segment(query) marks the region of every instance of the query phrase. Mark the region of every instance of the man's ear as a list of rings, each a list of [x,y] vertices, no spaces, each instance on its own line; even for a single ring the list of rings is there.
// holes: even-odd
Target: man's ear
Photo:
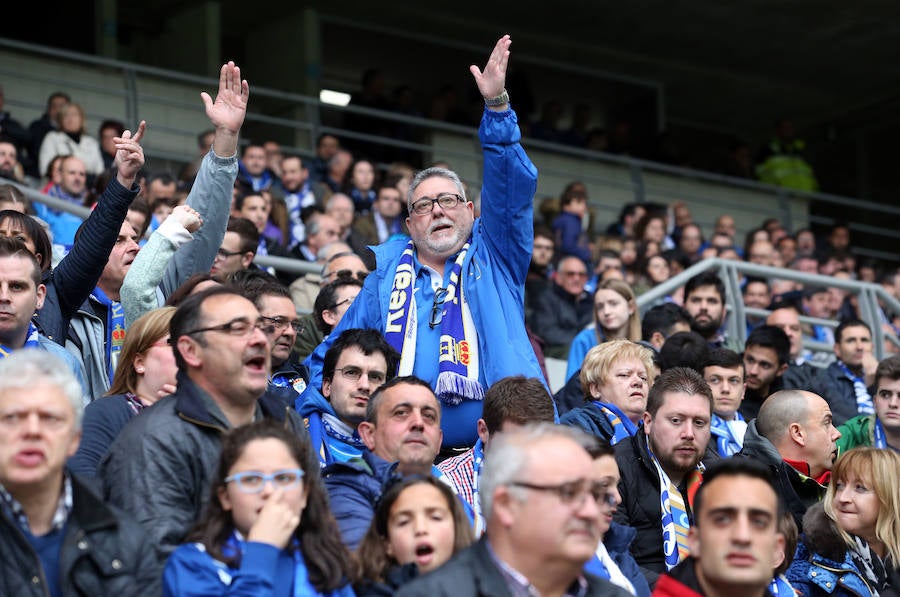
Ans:
[[[688,531],[687,539],[687,543],[689,550],[691,556],[695,558],[699,557],[700,547],[700,541],[697,530],[696,525],[692,525]]]
[[[375,448],[375,425],[368,421],[364,421],[358,424],[358,433],[369,451],[374,452]]]
[[[788,368],[788,363],[784,363],[786,364],[781,365],[776,373],[776,378],[780,377],[785,373]]]
[[[195,367],[199,367],[202,363],[199,353],[198,354],[199,345],[196,340],[188,336],[184,335],[177,339],[175,347],[188,366]]]
[[[255,256],[255,252],[246,252],[241,255],[241,260],[244,270],[250,267],[252,263]]]
[[[479,418],[476,424],[477,434],[479,438],[482,442],[483,446],[488,446],[490,437],[486,423],[483,418]]]
[[[792,441],[802,447],[806,445],[806,435],[805,430],[801,424],[795,422],[790,424],[788,428],[788,433]]]

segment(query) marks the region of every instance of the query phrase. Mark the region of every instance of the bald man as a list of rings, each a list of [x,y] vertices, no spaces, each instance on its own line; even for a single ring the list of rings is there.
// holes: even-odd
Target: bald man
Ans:
[[[751,421],[745,434],[743,447],[738,456],[754,458],[771,468],[781,495],[798,526],[802,530],[802,518],[807,508],[823,497],[837,453],[836,441],[842,435],[834,426],[831,410],[827,402],[820,396],[811,392],[799,390],[784,390],[773,393],[762,405],[757,418]]]

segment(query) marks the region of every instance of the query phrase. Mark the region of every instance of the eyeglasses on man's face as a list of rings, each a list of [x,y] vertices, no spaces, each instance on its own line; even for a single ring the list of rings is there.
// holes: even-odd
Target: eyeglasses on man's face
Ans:
[[[258,329],[268,336],[275,332],[275,326],[265,318],[260,317],[254,323],[245,318],[241,317],[222,324],[191,330],[181,334],[188,336],[205,332],[214,332],[225,333],[237,337],[244,337],[248,336],[256,329]]]
[[[299,485],[305,474],[303,470],[297,468],[295,469],[285,469],[276,471],[270,474],[254,471],[248,471],[234,474],[224,479],[224,483],[234,483],[241,492],[251,494],[261,493],[267,482],[271,482],[276,489],[291,489]]]
[[[346,379],[353,382],[356,382],[360,380],[363,374],[363,370],[359,367],[355,366],[346,366],[342,368],[336,368],[335,371],[341,374]],[[373,370],[368,370],[366,374],[369,382],[373,384],[380,385],[386,381],[386,373],[381,371]]]
[[[234,252],[228,251],[222,248],[218,248],[216,255],[216,258],[223,260],[238,255],[242,255],[242,252],[238,251]]]
[[[329,272],[326,277],[328,278],[341,279],[351,279],[355,277],[358,281],[363,282],[370,273],[367,271],[354,271],[347,269],[342,269],[335,271]]]
[[[616,495],[610,489],[608,484],[600,483],[590,483],[586,480],[582,479],[555,485],[542,485],[515,481],[510,483],[511,486],[520,487],[532,490],[546,492],[555,494],[563,505],[575,507],[581,507],[589,495],[598,505],[612,506],[616,504]]]
[[[443,193],[435,197],[423,197],[413,202],[411,208],[413,213],[417,215],[426,215],[432,212],[434,204],[438,204],[443,210],[450,210],[456,207],[463,199],[459,194]]]
[[[273,326],[275,332],[280,332],[289,326],[293,329],[295,333],[300,334],[304,329],[304,325],[302,321],[298,319],[292,320],[280,316],[274,317],[260,316],[260,320],[267,322]]]

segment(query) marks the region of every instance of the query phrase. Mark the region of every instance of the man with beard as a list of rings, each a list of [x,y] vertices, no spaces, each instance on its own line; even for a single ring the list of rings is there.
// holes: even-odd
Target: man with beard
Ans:
[[[444,449],[464,451],[477,441],[476,423],[481,414],[484,389],[503,377],[517,374],[544,379],[524,324],[523,290],[533,247],[533,199],[538,173],[519,143],[521,135],[505,86],[511,39],[506,35],[498,41],[483,71],[474,65],[469,67],[486,105],[480,130],[485,157],[480,217],[476,219],[474,204],[468,200],[460,177],[448,169],[432,167],[419,172],[409,186],[407,225],[412,239],[385,243],[374,248],[378,268],[366,278],[363,289],[332,334],[306,359],[312,376],[309,390],[318,391],[322,377],[323,359],[333,339],[348,328],[373,328],[383,332],[389,343],[402,355],[398,375],[414,375],[429,382],[441,402]]]
[[[684,287],[684,306],[691,317],[691,329],[705,338],[712,348],[729,348],[739,351],[727,337],[722,327],[725,315],[725,285],[715,272],[708,271],[699,274],[691,278]]]
[[[746,375],[746,392],[740,407],[740,413],[747,420],[755,418],[761,405],[769,395],[781,389],[781,377],[787,369],[790,351],[790,341],[785,333],[775,326],[764,325],[757,328],[748,336],[743,354],[743,362]]]
[[[10,179],[23,184],[25,180],[24,172],[18,158],[16,145],[6,137],[0,137],[0,177]]]
[[[714,452],[707,452],[713,408],[713,396],[710,387],[700,374],[692,369],[677,367],[661,373],[650,390],[646,410],[636,435],[615,445],[616,458],[621,474],[619,485],[622,502],[614,517],[615,522],[636,528],[637,534],[630,550],[651,587],[660,575],[688,556],[687,535],[692,519],[692,498],[702,479],[703,458],[717,459]]]
[[[744,446],[736,457],[749,457],[761,462],[770,468],[775,478],[778,491],[786,506],[793,516],[798,528],[802,531],[802,520],[806,509],[824,496],[837,452],[836,441],[842,436],[833,423],[832,412],[825,400],[812,392],[797,390],[783,390],[770,395],[762,406],[756,419],[749,422],[744,438]]]

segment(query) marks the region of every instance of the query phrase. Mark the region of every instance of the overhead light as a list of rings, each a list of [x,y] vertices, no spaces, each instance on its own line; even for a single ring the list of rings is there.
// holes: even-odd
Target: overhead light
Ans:
[[[350,94],[335,91],[326,89],[320,91],[319,97],[321,102],[334,105],[343,106],[347,106],[350,102],[351,98]]]

